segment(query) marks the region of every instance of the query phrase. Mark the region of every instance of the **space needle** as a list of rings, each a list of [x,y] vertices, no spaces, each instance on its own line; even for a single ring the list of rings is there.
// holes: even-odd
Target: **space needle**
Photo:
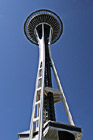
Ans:
[[[33,102],[31,121],[30,126],[30,130],[19,133],[18,134],[18,139],[21,140],[81,140],[82,136],[83,136],[82,132],[81,127],[79,127],[75,126],[66,98],[56,70],[53,59],[52,60],[51,49],[51,45],[57,41],[60,37],[63,31],[63,24],[61,20],[57,14],[49,10],[43,9],[34,12],[28,16],[24,24],[24,32],[28,40],[32,43],[38,46],[39,46],[39,56],[38,69],[36,81],[36,85]],[[62,102],[65,110],[68,121],[69,124],[63,124],[65,123],[56,122],[55,105],[60,102]],[[54,88],[52,84],[53,79],[51,73],[52,70],[58,87],[58,89]],[[61,108],[60,106],[60,110],[61,112]]]

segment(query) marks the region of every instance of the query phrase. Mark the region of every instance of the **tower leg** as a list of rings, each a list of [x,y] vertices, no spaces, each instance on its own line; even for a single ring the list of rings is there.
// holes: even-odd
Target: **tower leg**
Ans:
[[[59,78],[57,74],[56,68],[55,68],[53,60],[51,59],[53,70],[55,77],[56,81],[60,91],[61,91],[62,95],[64,108],[69,122],[69,124],[74,126],[74,122],[72,118],[72,116],[70,112],[69,107],[67,103],[66,98],[63,91]]]
[[[52,67],[56,81],[59,89],[62,94],[63,102],[63,103],[65,110],[69,123],[69,124],[74,126],[74,122],[72,118],[72,116],[70,112],[69,107],[67,103],[66,98],[63,91],[59,78],[54,64],[51,53],[51,33],[50,31],[49,42],[49,51],[51,62]]]
[[[44,35],[44,26],[42,23],[42,38],[40,39],[38,35],[37,31],[36,29],[36,34],[39,45],[39,54],[40,52],[39,56],[40,54],[39,60],[38,73],[37,75],[36,86],[34,100],[33,104],[32,119],[31,117],[30,131],[29,140],[32,140],[33,139],[33,135],[36,130],[38,131],[38,140],[41,140],[42,138],[42,134],[43,118],[43,104],[44,100],[43,102],[44,96],[44,86],[45,70],[45,50]],[[38,112],[37,114],[35,113]]]

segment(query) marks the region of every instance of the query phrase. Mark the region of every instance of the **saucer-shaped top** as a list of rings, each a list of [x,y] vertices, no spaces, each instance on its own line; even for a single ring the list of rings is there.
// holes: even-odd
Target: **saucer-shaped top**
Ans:
[[[39,10],[34,12],[28,16],[25,22],[24,27],[24,32],[29,41],[30,41],[35,44],[38,45],[37,39],[36,38],[35,29],[38,25],[43,23],[46,24],[47,24],[52,27],[52,38],[51,42],[52,44],[56,42],[60,37],[63,31],[63,24],[61,20],[58,15],[53,12],[52,11],[43,9],[44,10]]]

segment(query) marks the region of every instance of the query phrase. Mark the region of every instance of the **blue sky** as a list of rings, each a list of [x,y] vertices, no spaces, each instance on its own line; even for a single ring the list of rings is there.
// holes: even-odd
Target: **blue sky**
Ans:
[[[63,33],[61,37],[52,47],[52,54],[63,88],[75,122],[76,126],[81,126],[84,135],[82,140],[92,140],[93,110],[93,0],[53,0],[55,1],[49,0],[14,0],[1,0],[0,3],[0,139],[5,140],[17,140],[17,133],[29,129],[31,112],[32,112],[32,105],[35,87],[35,83],[38,64],[38,47],[27,40],[24,34],[24,23],[27,17],[30,13],[39,9],[47,9],[51,10],[55,12],[59,15],[63,22]],[[66,117],[62,104],[58,104],[56,107],[56,113],[57,121],[64,123],[68,123]]]

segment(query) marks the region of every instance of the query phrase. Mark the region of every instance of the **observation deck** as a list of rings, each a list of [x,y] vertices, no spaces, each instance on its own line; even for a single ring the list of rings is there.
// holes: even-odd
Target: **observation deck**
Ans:
[[[41,9],[43,10],[39,10],[35,12],[34,12],[28,16],[25,22],[24,27],[24,32],[28,40],[37,45],[38,45],[38,42],[36,38],[35,30],[37,27],[38,26],[41,24],[45,24],[50,26],[52,29],[52,37],[51,44],[55,43],[60,37],[63,31],[63,24],[61,20],[58,15],[53,12],[49,10]]]

